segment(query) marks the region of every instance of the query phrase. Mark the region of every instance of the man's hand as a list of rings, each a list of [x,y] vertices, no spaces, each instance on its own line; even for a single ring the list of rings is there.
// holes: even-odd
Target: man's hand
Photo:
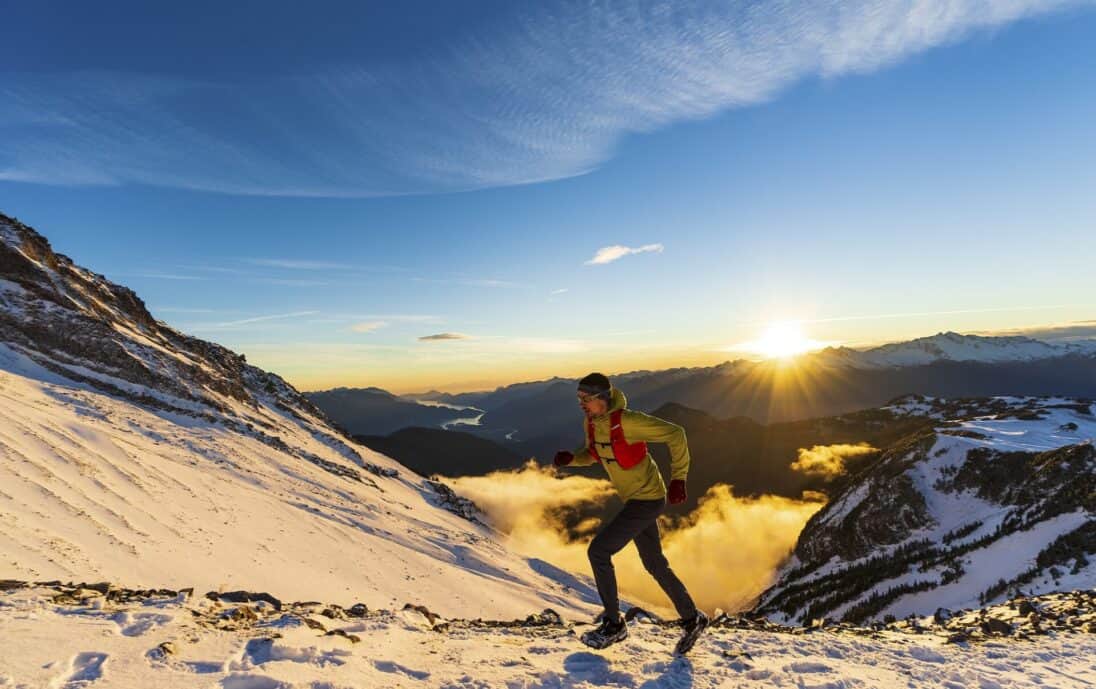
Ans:
[[[558,451],[555,456],[553,462],[555,466],[560,467],[568,465],[573,461],[574,457],[573,453],[569,451]]]
[[[670,484],[668,491],[668,500],[670,504],[679,504],[685,502],[687,495],[685,480],[681,479],[673,479]]]

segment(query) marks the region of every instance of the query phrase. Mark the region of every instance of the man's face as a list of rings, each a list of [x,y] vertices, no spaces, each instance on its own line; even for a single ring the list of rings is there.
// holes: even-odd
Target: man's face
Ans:
[[[604,414],[608,409],[608,400],[602,397],[579,391],[578,395],[578,399],[581,406],[587,417],[592,417]]]

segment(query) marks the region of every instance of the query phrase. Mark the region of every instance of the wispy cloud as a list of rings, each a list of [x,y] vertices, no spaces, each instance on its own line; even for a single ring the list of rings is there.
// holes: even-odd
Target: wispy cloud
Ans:
[[[468,335],[450,332],[445,332],[425,336],[421,336],[417,339],[420,341],[447,341],[471,339]]]
[[[315,287],[337,285],[346,285],[346,283],[341,281],[337,283],[329,280],[306,279],[296,278],[264,277],[257,277],[250,280],[254,282],[276,285],[295,287]]]
[[[382,328],[387,327],[388,323],[384,321],[370,321],[368,322],[363,322],[357,323],[351,326],[351,330],[358,333],[370,333]]]
[[[352,315],[346,317],[353,319],[374,320],[408,322],[434,322],[442,320],[440,316],[427,314],[390,314]]]
[[[218,323],[213,325],[221,327],[230,327],[249,324],[266,321],[288,319],[312,315],[319,313],[316,311],[299,311],[287,313],[267,315],[248,318],[237,320]]]
[[[396,272],[408,270],[399,266],[377,265],[365,265],[319,260],[308,260],[277,258],[246,258],[242,260],[246,263],[258,266],[289,270],[312,271],[326,271],[331,270],[353,272]]]
[[[88,72],[59,75],[4,73],[0,78],[1,179],[78,185],[139,183],[240,194],[312,196],[370,196],[474,189],[564,178],[587,173],[612,156],[621,137],[768,101],[800,79],[868,72],[972,33],[1068,6],[1093,4],[1090,0],[836,0],[719,3],[634,1],[614,3],[546,3],[527,10],[514,10],[417,60],[377,65],[351,64],[304,74],[200,81],[138,73]]]
[[[174,273],[150,272],[138,272],[136,273],[122,274],[137,278],[160,279],[182,281],[193,281],[206,279],[204,277]]]
[[[396,313],[382,314],[368,314],[336,313],[323,312],[316,318],[309,318],[308,323],[324,323],[341,324],[351,329],[358,327],[365,328],[372,325],[374,329],[381,327],[387,327],[395,323],[407,324],[412,323],[436,323],[444,321],[440,316],[425,314],[400,314]]]
[[[324,261],[262,258],[249,258],[244,260],[248,263],[261,266],[299,270],[347,270],[354,269],[354,266],[348,264]]]
[[[563,294],[568,292],[570,288],[561,288],[550,291],[550,296],[554,296]]]
[[[993,308],[972,308],[949,310],[887,313],[883,314],[839,316],[798,320],[799,323],[819,323],[849,321],[895,319],[929,316],[1003,312],[1013,312],[1033,310],[1040,311],[1044,310],[1074,308],[1079,305],[1061,304],[1056,305],[999,307]]]
[[[416,277],[412,279],[417,282],[422,282],[444,284],[449,284],[478,287],[514,289],[530,289],[531,285],[506,280],[494,279],[478,279],[464,278],[456,279]]]
[[[150,310],[159,313],[174,313],[197,314],[224,313],[228,311],[223,310],[204,308],[176,307],[150,307]]]
[[[620,245],[613,245],[600,248],[592,259],[586,261],[586,265],[597,265],[610,263],[629,255],[650,252],[661,253],[664,249],[663,245],[659,243],[655,243],[633,248]]]

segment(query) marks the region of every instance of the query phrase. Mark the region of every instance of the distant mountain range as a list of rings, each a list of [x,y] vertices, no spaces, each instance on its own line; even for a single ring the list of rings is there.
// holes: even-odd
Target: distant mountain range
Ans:
[[[667,403],[700,410],[716,419],[745,417],[764,424],[827,417],[880,406],[897,397],[912,394],[952,397],[1007,395],[1056,395],[1096,397],[1096,340],[1053,343],[1020,336],[990,337],[948,332],[859,351],[848,347],[830,348],[801,356],[795,362],[734,360],[715,366],[632,372],[613,376],[613,382],[626,393],[631,407],[652,413]],[[509,385],[490,391],[450,394],[433,392],[399,397],[369,393],[372,407],[343,401],[354,391],[310,393],[308,397],[343,426],[370,429],[353,432],[381,436],[398,426],[438,425],[455,418],[415,404],[417,400],[473,407],[483,412],[476,425],[460,429],[490,439],[521,456],[549,457],[559,448],[572,448],[582,441],[582,415],[575,401],[575,380],[559,378]]]
[[[371,387],[367,388],[337,388],[324,391],[304,393],[307,398],[326,413],[329,419],[349,433],[359,435],[385,435],[404,428],[418,426],[439,427],[461,416],[469,416],[449,406],[441,406],[404,399],[382,389]]]
[[[438,475],[452,477],[475,475],[484,475],[493,471],[515,469],[525,462],[526,458],[496,442],[467,432],[443,430],[438,428],[408,427],[387,435],[353,435],[356,441],[378,452],[395,459],[405,466],[424,476]]]

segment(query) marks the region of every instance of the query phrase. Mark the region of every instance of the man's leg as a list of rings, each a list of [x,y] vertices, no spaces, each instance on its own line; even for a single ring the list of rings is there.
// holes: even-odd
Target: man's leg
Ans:
[[[672,570],[662,550],[657,519],[635,537],[635,543],[645,568],[654,578],[670,599],[679,615],[683,619],[691,619],[696,613],[696,606],[683,584]]]
[[[588,553],[597,587],[608,619],[615,619],[619,614],[619,603],[615,573],[611,558],[648,526],[661,510],[655,501],[628,500],[621,511],[598,533],[588,546]]]

